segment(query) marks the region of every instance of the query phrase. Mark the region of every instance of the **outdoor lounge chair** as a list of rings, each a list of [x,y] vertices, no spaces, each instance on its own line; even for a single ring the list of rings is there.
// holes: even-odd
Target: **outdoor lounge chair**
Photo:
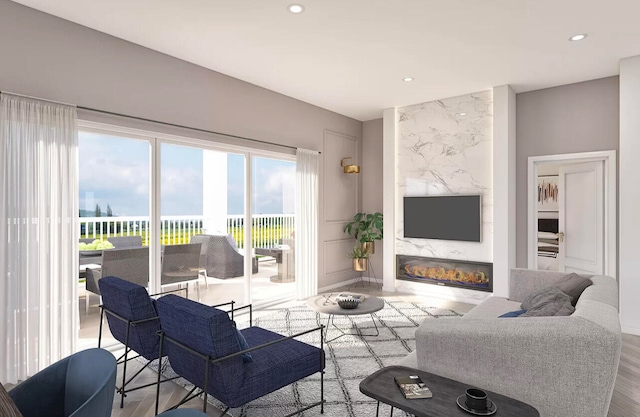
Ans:
[[[135,283],[144,287],[148,287],[149,277],[149,247],[138,247],[140,248],[112,249],[103,251],[102,262],[101,268],[96,269],[86,268],[86,290],[99,296],[101,295],[100,288],[97,282],[104,276],[116,276],[126,281]],[[87,293],[86,310],[88,312],[89,302]]]
[[[240,253],[235,241],[231,235],[227,234],[221,235],[195,235],[191,237],[191,243],[200,243],[203,245],[200,264],[203,270],[206,271],[205,282],[207,277],[211,277],[223,279],[229,278],[240,277],[244,275],[244,256]],[[257,262],[252,262],[253,273],[257,273],[258,269]]]
[[[186,296],[188,299],[188,284],[195,281],[198,300],[200,299],[200,295],[199,286],[197,282],[199,278],[200,262],[201,244],[195,244],[167,245],[164,249],[162,259],[161,286],[186,284]]]
[[[106,239],[113,244],[115,248],[131,248],[142,247],[142,236],[116,236]]]
[[[9,395],[15,403],[21,414],[25,417],[62,417],[66,416],[81,417],[110,417],[112,411],[116,373],[116,361],[113,355],[106,350],[93,348],[79,352],[65,358],[51,365],[19,384],[9,391]]]
[[[212,395],[226,406],[222,416],[232,407],[238,407],[310,375],[320,371],[320,400],[297,411],[293,415],[320,404],[323,413],[324,399],[324,378],[325,356],[322,344],[322,326],[287,337],[259,327],[251,327],[238,331],[226,312],[172,294],[158,298],[156,305],[162,326],[160,354],[166,353],[175,372],[195,386],[174,408],[204,393],[203,412],[207,407],[207,395]],[[298,341],[293,338],[319,330],[320,348]],[[251,355],[250,359],[246,357],[247,352]]]

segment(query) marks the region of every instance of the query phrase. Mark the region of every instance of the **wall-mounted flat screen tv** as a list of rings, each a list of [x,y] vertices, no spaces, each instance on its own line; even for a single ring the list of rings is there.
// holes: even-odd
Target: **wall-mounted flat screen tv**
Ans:
[[[481,242],[481,195],[440,195],[438,196],[404,197],[404,238],[418,238],[477,242]]]

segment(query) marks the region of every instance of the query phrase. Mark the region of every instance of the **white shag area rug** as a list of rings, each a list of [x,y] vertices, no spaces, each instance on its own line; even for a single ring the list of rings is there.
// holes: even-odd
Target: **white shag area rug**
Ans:
[[[326,360],[324,383],[325,412],[321,415],[319,406],[303,412],[301,416],[336,417],[361,417],[376,416],[376,401],[359,392],[359,383],[366,377],[382,367],[395,364],[415,348],[415,329],[425,319],[443,319],[462,316],[453,310],[443,309],[387,298],[383,309],[373,315],[380,332],[379,336],[346,335],[324,345]],[[283,416],[320,399],[320,374],[315,374],[247,404],[240,408],[231,409],[228,413],[235,417],[262,417]],[[289,308],[254,312],[253,325],[286,335],[294,334],[327,323],[327,315],[314,312],[303,303]],[[334,322],[339,328],[348,329],[355,325],[365,333],[376,333],[369,314],[360,316],[336,316]],[[319,331],[297,339],[319,347]],[[236,319],[238,328],[248,327],[248,317],[243,316]],[[226,407],[209,395],[208,402],[221,410]],[[175,382],[190,390],[194,386],[185,380],[178,378]],[[173,370],[168,367],[163,370],[163,374],[168,377],[175,376]],[[338,335],[339,331],[330,326],[329,339]],[[381,413],[387,415],[389,406],[381,406]],[[396,410],[394,415],[408,415]]]

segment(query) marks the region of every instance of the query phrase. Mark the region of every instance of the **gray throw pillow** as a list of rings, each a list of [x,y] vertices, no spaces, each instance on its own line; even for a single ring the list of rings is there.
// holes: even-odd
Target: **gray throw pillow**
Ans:
[[[22,415],[14,402],[0,382],[0,416],[7,417],[22,417]]]
[[[542,289],[530,295],[522,304],[522,309],[528,310],[519,317],[551,316],[570,315],[576,310],[571,304],[571,297],[563,292],[558,288],[554,286],[550,286]]]
[[[568,295],[572,298],[571,304],[574,308],[579,298],[582,293],[588,286],[592,285],[592,281],[590,279],[582,277],[574,273],[572,273],[567,275],[555,284],[555,287],[559,288],[563,292]]]

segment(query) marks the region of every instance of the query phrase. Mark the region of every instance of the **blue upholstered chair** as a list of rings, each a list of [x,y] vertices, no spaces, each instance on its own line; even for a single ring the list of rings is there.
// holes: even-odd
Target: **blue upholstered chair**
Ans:
[[[323,326],[287,337],[258,327],[251,327],[238,331],[227,312],[173,295],[167,295],[158,299],[156,305],[162,328],[160,353],[168,355],[173,371],[193,384],[194,388],[176,407],[204,392],[204,413],[207,406],[206,396],[210,394],[226,405],[223,417],[229,408],[240,406],[317,372],[321,372],[320,385],[321,400],[299,411],[320,405],[322,413],[324,404],[323,379],[325,357],[322,342]],[[320,348],[299,341],[294,338],[315,331],[320,331]],[[193,394],[197,387],[200,391]]]
[[[110,417],[112,412],[116,372],[116,361],[113,355],[106,350],[94,348],[76,353],[53,364],[23,382],[12,389],[9,394],[24,417]]]
[[[118,359],[118,363],[123,363],[122,384],[117,390],[121,395],[121,406],[122,408],[126,393],[150,386],[155,385],[155,382],[128,389],[124,388],[154,360],[159,358],[159,339],[160,322],[154,305],[155,301],[149,295],[143,286],[115,277],[111,276],[102,278],[98,281],[102,297],[99,343],[101,345],[103,320],[105,313],[110,331],[114,338],[125,345],[125,353]],[[127,380],[126,375],[127,361],[138,357],[142,356],[147,360],[146,364]],[[137,356],[129,356],[132,350]],[[166,379],[159,382],[164,382],[171,379]]]

